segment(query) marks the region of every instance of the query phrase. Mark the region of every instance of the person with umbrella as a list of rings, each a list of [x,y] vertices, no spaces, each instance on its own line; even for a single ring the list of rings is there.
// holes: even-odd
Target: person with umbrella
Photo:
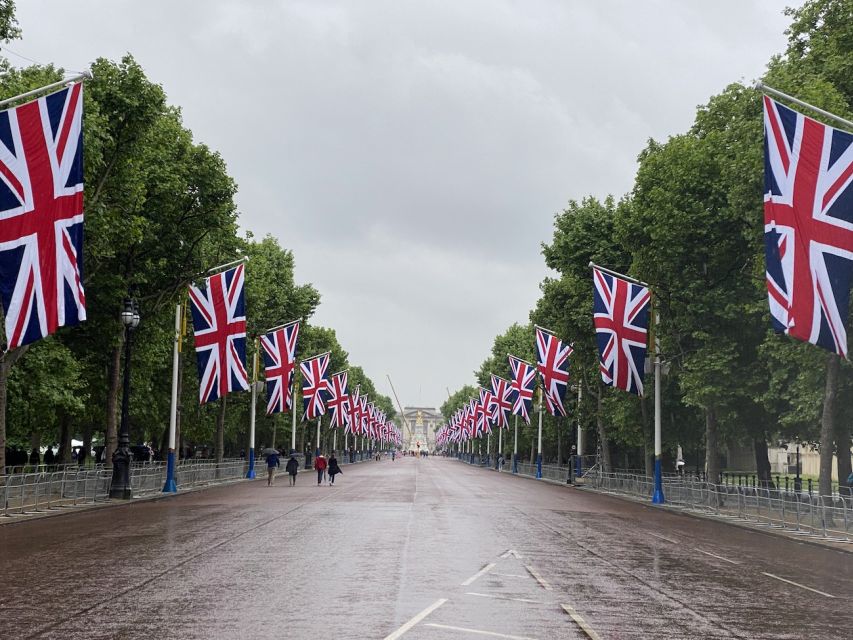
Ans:
[[[335,476],[340,473],[343,473],[339,465],[334,451],[332,451],[331,455],[328,461],[328,472],[330,479],[330,486],[333,486],[335,481]]]
[[[280,466],[279,454],[278,451],[272,448],[268,448],[263,451],[265,452],[268,471],[268,486],[273,486],[275,477],[276,468]]]
[[[291,452],[290,457],[286,465],[286,470],[289,475],[290,486],[295,486],[295,482],[299,467],[295,452]]]

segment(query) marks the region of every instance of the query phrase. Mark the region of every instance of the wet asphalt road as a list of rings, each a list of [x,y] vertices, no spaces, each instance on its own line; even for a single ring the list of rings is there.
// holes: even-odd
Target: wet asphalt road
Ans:
[[[283,476],[272,489],[263,481],[220,487],[170,498],[0,526],[0,638],[386,638],[441,640],[452,638],[853,638],[853,554],[675,514],[605,496],[470,467],[454,460],[400,458],[346,468],[337,487],[317,486],[313,474],[303,473],[292,490]]]

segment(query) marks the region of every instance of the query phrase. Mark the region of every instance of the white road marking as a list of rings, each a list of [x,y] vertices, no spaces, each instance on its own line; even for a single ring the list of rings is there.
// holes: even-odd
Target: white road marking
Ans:
[[[552,590],[550,584],[543,578],[539,575],[533,567],[529,565],[525,565],[525,567],[528,571],[539,583],[545,590]]]
[[[519,555],[517,551],[516,551],[512,549],[508,550],[499,557],[502,558],[507,558],[511,556],[515,557],[517,559],[521,559],[520,553]]]
[[[545,602],[529,599],[521,598],[517,598],[505,596],[486,594],[474,592],[466,592],[465,596],[466,595],[488,598],[521,602],[536,604],[547,604]]]
[[[494,563],[489,563],[478,572],[474,575],[461,583],[461,586],[467,586],[471,584],[483,575],[487,573],[496,566]]]
[[[591,640],[601,640],[601,638],[578,613],[572,606],[565,604],[561,604],[562,608]]]
[[[679,544],[679,542],[670,538],[657,534],[653,533],[649,533],[649,535],[673,544]]]
[[[501,638],[512,640],[537,640],[533,638],[504,634],[496,632],[467,628],[453,626],[434,623],[426,623],[424,626],[463,632],[479,635]]]
[[[767,576],[778,580],[801,588],[824,596],[830,598],[836,598],[837,596],[809,587],[785,578],[776,575],[771,573],[766,572],[762,572],[762,574]]]
[[[741,563],[725,557],[697,548],[694,548],[694,550],[704,554],[735,565],[739,565]]]
[[[520,578],[524,578],[528,577],[527,575],[519,574],[515,574],[503,573],[495,572],[491,574],[495,576],[505,577]]]
[[[408,631],[441,606],[448,601],[444,598],[443,598],[438,600],[415,616],[391,634],[386,636],[384,640],[395,640],[403,636]]]

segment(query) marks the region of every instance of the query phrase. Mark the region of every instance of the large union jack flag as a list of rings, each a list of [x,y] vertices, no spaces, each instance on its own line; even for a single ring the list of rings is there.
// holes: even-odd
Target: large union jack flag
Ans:
[[[199,397],[201,404],[213,401],[233,391],[248,390],[249,386],[246,370],[246,321],[244,295],[244,264],[207,278],[203,287],[191,285],[189,290],[199,377],[200,382]]]
[[[59,326],[75,325],[86,319],[85,296],[82,283],[83,243],[83,203],[82,84],[76,83],[69,87],[12,109],[0,112],[0,296],[5,314],[5,328],[9,349],[33,342],[55,332]]]
[[[491,434],[491,409],[493,402],[493,396],[492,392],[480,386],[479,391],[479,401],[476,405],[476,422],[478,435],[487,434]]]
[[[567,416],[563,402],[567,389],[569,376],[568,371],[569,357],[573,351],[572,346],[564,343],[551,333],[540,327],[536,327],[536,344],[538,369],[543,381],[543,389],[548,412],[554,416]]]
[[[765,181],[764,200],[766,274],[770,310],[774,329],[847,357],[846,327],[853,256],[853,135],[822,124],[764,96]]]
[[[350,420],[350,397],[348,393],[347,385],[348,375],[347,371],[343,371],[332,376],[329,384],[326,404],[330,415],[330,427],[335,428],[343,426],[348,427]]]
[[[490,412],[492,422],[499,428],[508,428],[508,414],[512,411],[515,394],[509,381],[492,373],[491,375],[492,401]]]
[[[614,276],[593,268],[594,322],[600,358],[599,366],[603,383],[643,396],[644,368],[647,346],[650,295],[649,288]]]
[[[531,364],[512,355],[507,355],[512,373],[511,388],[514,395],[513,400],[512,413],[521,417],[528,425],[530,422],[530,411],[532,404],[536,383],[536,367]]]
[[[265,367],[265,374],[268,401],[266,415],[283,412],[292,407],[292,389],[295,366],[296,349],[299,327],[299,322],[294,322],[261,336],[261,343]]]
[[[303,378],[302,391],[303,395],[304,413],[303,419],[314,419],[325,414],[325,399],[328,392],[328,381],[325,376],[330,360],[330,351],[300,362],[300,368]]]

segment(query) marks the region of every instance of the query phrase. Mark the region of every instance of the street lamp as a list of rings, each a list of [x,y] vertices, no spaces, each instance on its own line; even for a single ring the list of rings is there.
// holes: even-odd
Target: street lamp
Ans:
[[[133,330],[138,326],[140,319],[138,308],[135,301],[129,297],[124,300],[124,307],[120,316],[125,332],[125,345],[122,407],[118,439],[118,446],[112,457],[113,473],[110,491],[110,498],[125,499],[133,498],[130,479],[130,466],[131,460],[129,430],[130,370],[132,335]]]

